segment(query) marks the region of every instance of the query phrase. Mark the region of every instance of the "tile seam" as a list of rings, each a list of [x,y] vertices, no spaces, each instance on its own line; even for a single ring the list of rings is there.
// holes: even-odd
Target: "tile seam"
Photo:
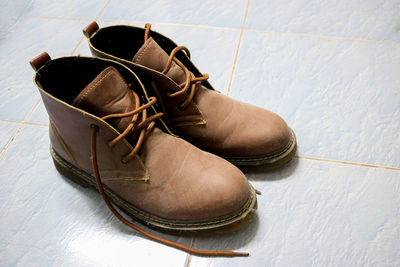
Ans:
[[[188,253],[187,254],[187,255],[185,263],[185,267],[190,267],[191,262],[192,258],[192,254]],[[193,248],[194,248],[195,242],[195,237],[192,237],[192,239],[190,247]]]
[[[243,31],[246,32],[253,32],[263,34],[279,35],[297,37],[302,37],[318,39],[335,40],[349,41],[356,42],[370,43],[381,44],[388,44],[400,45],[400,42],[391,40],[383,40],[365,39],[346,37],[324,35],[312,34],[301,33],[283,32],[276,32],[263,30],[251,29],[244,28]],[[160,22],[152,22],[152,24],[157,25],[165,25],[185,27],[201,28],[210,29],[220,30],[241,31],[241,28],[227,27],[223,27],[207,25],[183,24],[178,23]],[[25,15],[24,17],[28,18],[56,20],[61,20],[84,21],[90,21],[94,19],[86,18],[60,17],[54,16],[45,16]],[[140,23],[144,24],[148,21],[132,20],[127,20],[105,19],[97,18],[95,19],[101,22],[130,23]]]
[[[34,105],[25,117],[21,124],[9,141],[1,152],[0,155],[0,160],[1,160],[13,142],[17,137],[22,130],[25,124],[29,124],[27,122],[31,116],[38,106],[41,101],[40,97],[35,103]],[[106,3],[99,12],[96,17],[96,19],[101,16],[104,11],[111,1],[112,0],[108,0]],[[71,53],[72,56],[74,54],[81,43],[84,37],[81,37],[81,38],[78,43],[74,48]]]
[[[358,42],[367,43],[384,44],[391,43],[396,45],[400,45],[400,42],[395,41],[391,40],[374,40],[364,39],[345,37],[336,36],[322,35],[312,34],[300,33],[284,32],[264,31],[262,30],[248,29],[243,30],[246,32],[251,32],[263,34],[275,35],[288,36],[295,37],[299,37],[315,39],[321,39],[332,40],[347,41]]]
[[[14,123],[19,124],[24,123],[22,121],[18,121],[5,119],[0,119],[0,122]]]
[[[110,4],[111,0],[107,0],[106,4],[105,4],[97,15],[94,20],[97,20],[101,17],[108,6]]]
[[[250,2],[250,0],[247,1],[247,2],[244,16],[241,29],[237,47],[235,54],[234,61],[229,81],[226,95],[229,96],[233,79],[233,78],[235,71],[238,57],[241,44],[247,19]]]
[[[400,171],[400,168],[394,167],[369,164],[359,162],[355,162],[339,160],[321,158],[305,156],[297,155],[296,154],[295,158],[307,160],[311,160],[325,162],[339,164],[350,165],[369,168],[385,169],[388,170]],[[0,119],[0,122],[5,122],[26,125],[44,127],[48,127],[49,125],[48,124],[38,123],[26,121],[18,121],[6,120]],[[1,154],[5,153],[3,150]],[[13,136],[10,140],[15,137]]]
[[[25,123],[30,117],[34,111],[37,107],[40,102],[40,99],[38,99],[35,103],[34,105],[25,117],[21,124],[13,135],[0,154],[0,160],[1,160],[13,142],[17,137],[22,130],[25,124]]]
[[[400,168],[385,166],[376,165],[370,164],[361,163],[353,162],[338,160],[327,159],[310,157],[306,156],[297,156],[296,154],[295,158],[309,160],[325,162],[332,163],[348,165],[363,167],[372,168],[389,170],[400,171]]]

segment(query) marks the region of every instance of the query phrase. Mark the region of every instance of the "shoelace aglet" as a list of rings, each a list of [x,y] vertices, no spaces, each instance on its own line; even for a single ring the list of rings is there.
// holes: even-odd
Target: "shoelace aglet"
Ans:
[[[254,189],[256,194],[259,195],[261,195],[261,191],[260,191],[256,189]]]

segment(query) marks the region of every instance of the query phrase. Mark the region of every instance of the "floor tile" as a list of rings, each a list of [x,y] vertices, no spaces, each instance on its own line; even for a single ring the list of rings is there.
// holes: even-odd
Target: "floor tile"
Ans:
[[[101,18],[108,19],[116,19],[134,21],[167,22],[172,23],[217,26],[222,27],[241,28],[247,4],[246,0],[201,1],[188,0],[170,1],[166,0],[148,1],[138,1],[133,4],[130,0],[113,0],[107,8]]]
[[[400,134],[400,92],[400,45],[387,43],[383,44],[346,41],[246,32],[243,37],[232,87],[231,96],[244,101],[264,107],[280,114],[297,133],[299,148],[299,155],[382,165],[396,167],[400,167]]]
[[[2,215],[0,219],[0,266],[133,266],[183,266],[187,254],[141,237],[120,223],[107,208],[96,191],[80,187],[68,181],[58,174],[53,165],[49,152],[48,130],[43,127],[25,125],[21,133],[12,144],[7,152],[0,161],[0,210]],[[187,238],[181,238],[160,234],[162,236],[189,245],[191,240]]]
[[[49,124],[49,119],[48,114],[46,110],[42,101],[40,99],[40,102],[38,106],[34,111],[30,117],[28,121],[29,122],[44,124]]]
[[[246,28],[276,32],[285,32],[335,36],[362,39],[387,40],[400,41],[400,35],[398,34],[400,27],[398,16],[400,9],[400,5],[399,1],[393,0],[385,1],[387,0],[364,1],[360,0],[342,0],[336,1],[322,0],[283,1],[275,0],[271,1],[253,0],[250,3],[247,21]]]
[[[9,34],[11,29],[20,18],[22,16],[23,16],[30,7],[30,0],[20,0],[18,1],[1,1],[0,4],[0,40],[7,38],[7,34]]]
[[[27,15],[36,16],[66,17],[71,18],[76,18],[95,19],[96,17],[103,8],[107,2],[107,0],[95,1],[96,0],[84,1],[74,0],[62,1],[36,0],[34,0],[31,5],[27,12]]]
[[[20,125],[19,123],[9,122],[0,121],[0,153],[1,153],[14,134],[16,132]]]
[[[30,66],[28,61],[42,52],[46,51],[54,58],[69,55],[82,37],[82,28],[87,24],[80,21],[52,20],[28,18],[22,18],[13,28],[12,33],[8,35],[6,40],[0,42],[0,49],[2,52],[0,56],[0,96],[2,100],[0,104],[0,119],[6,119],[22,121],[39,98],[38,90],[35,87],[32,79],[34,72]]]
[[[247,171],[248,178],[262,194],[259,198],[258,217],[244,229],[236,233],[218,237],[196,238],[195,248],[243,251],[251,253],[249,258],[204,258],[192,256],[190,267],[205,266],[397,266],[400,261],[400,208],[400,172],[380,169],[345,165],[300,159],[296,159],[289,166],[278,171],[266,173],[255,170]]]

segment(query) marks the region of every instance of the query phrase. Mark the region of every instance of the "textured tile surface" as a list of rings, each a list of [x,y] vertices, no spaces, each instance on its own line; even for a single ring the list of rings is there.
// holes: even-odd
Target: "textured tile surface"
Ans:
[[[204,1],[186,0],[170,1],[166,0],[148,1],[136,1],[134,5],[131,0],[113,0],[107,8],[101,18],[108,19],[116,19],[133,21],[160,22],[201,25],[206,25],[223,27],[240,28],[243,22],[247,1],[243,0],[230,0],[214,1],[210,0]]]
[[[46,51],[54,58],[62,56],[69,55],[82,37],[82,29],[85,24],[79,21],[70,21],[26,18],[22,18],[12,29],[13,34],[9,34],[6,40],[0,42],[0,69],[0,96],[2,100],[0,103],[0,119],[6,119],[22,121],[39,98],[39,94],[32,81],[34,73],[29,64],[30,60],[44,51]]]
[[[399,171],[393,171],[320,162],[300,159],[293,162],[284,170],[267,173],[248,172],[249,179],[262,194],[259,198],[258,218],[247,227],[235,234],[211,238],[197,238],[195,244],[195,248],[246,251],[250,253],[250,257],[230,259],[219,258],[213,259],[193,257],[190,266],[349,266],[397,266],[400,262],[400,208],[400,175]]]
[[[28,121],[30,122],[44,124],[49,124],[49,118],[46,110],[44,105],[42,101],[41,100],[38,106],[35,110],[30,117]]]
[[[14,134],[16,132],[20,125],[19,123],[6,122],[0,121],[0,153],[1,153]]]
[[[358,1],[263,1],[259,0],[209,1],[143,1],[111,0],[103,11],[107,1],[1,1],[0,13],[0,119],[23,121],[40,96],[32,82],[33,72],[27,61],[43,51],[48,51],[53,58],[70,55],[82,37],[82,28],[101,13],[100,26],[126,23],[143,27],[143,22],[153,22],[153,28],[190,49],[193,60],[202,72],[210,74],[210,80],[216,89],[227,93],[233,65],[235,69],[230,95],[241,100],[267,108],[280,114],[296,131],[299,144],[299,155],[395,167],[400,168],[400,67],[399,2],[394,0]],[[237,233],[223,236],[195,239],[195,247],[205,249],[225,249],[251,252],[251,257],[230,259],[193,257],[189,260],[187,254],[152,242],[133,233],[114,218],[96,192],[79,187],[63,179],[54,168],[48,149],[49,145],[47,126],[25,125],[0,160],[0,266],[266,266],[400,266],[400,171],[298,159],[285,168],[270,173],[261,169],[245,169],[250,181],[260,190],[258,215],[252,223]],[[0,146],[1,152],[21,124],[0,120]],[[27,121],[48,125],[48,117],[43,105],[39,104]],[[236,65],[235,56],[247,3],[250,3],[244,32]],[[83,39],[74,54],[90,55],[87,44]],[[190,239],[164,236],[189,245]],[[352,41],[347,38],[362,39],[366,41]]]
[[[110,212],[96,191],[82,188],[66,180],[59,175],[53,165],[49,151],[47,128],[26,125],[19,137],[11,146],[0,162],[0,210],[2,215],[0,219],[0,266],[133,266],[183,266],[187,254],[156,243],[135,234],[119,222]],[[189,245],[191,239],[162,235],[165,237]]]
[[[107,0],[91,1],[81,1],[77,0],[61,1],[37,0],[33,0],[27,12],[27,15],[36,16],[64,17],[73,18],[95,19],[96,17],[107,2]]]
[[[12,27],[19,19],[22,15],[26,13],[30,6],[30,1],[28,0],[21,0],[19,1],[1,1],[0,4],[0,26],[1,24],[0,33],[0,40],[5,39],[7,34],[9,34]]]
[[[298,137],[300,155],[400,167],[400,119],[400,44],[382,44],[297,37],[249,32],[244,34],[230,96],[264,107],[280,114],[294,129]]]
[[[249,11],[246,28],[251,29],[279,32],[303,33],[307,34],[336,36],[361,39],[386,40],[400,41],[400,23],[398,15],[400,11],[400,1],[375,0],[371,1],[355,0],[338,0],[340,1],[318,0],[283,1],[277,0],[270,1],[256,0],[252,0],[249,7]]]

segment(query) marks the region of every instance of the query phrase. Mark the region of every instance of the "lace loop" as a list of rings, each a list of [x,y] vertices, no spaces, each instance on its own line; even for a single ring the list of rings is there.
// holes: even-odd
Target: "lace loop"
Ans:
[[[181,108],[185,110],[194,97],[198,87],[201,83],[209,78],[209,74],[204,74],[200,77],[195,77],[193,73],[189,71],[189,69],[181,62],[176,58],[176,53],[180,51],[185,51],[188,57],[190,58],[190,54],[188,49],[184,46],[177,46],[172,50],[167,62],[167,64],[162,73],[165,74],[170,70],[173,60],[185,73],[186,79],[184,83],[179,84],[180,90],[173,93],[168,94],[169,97],[175,97],[187,93],[190,87],[190,91],[188,96],[182,104],[181,102]]]
[[[112,118],[121,118],[133,116],[129,124],[121,134],[120,134],[110,142],[109,141],[110,146],[113,146],[121,140],[130,134],[136,131],[140,131],[138,139],[135,146],[130,153],[123,157],[122,162],[126,163],[130,160],[136,155],[140,148],[144,140],[148,135],[155,125],[154,120],[155,120],[163,116],[163,113],[157,113],[147,118],[147,108],[151,107],[158,100],[154,97],[150,97],[149,102],[140,106],[140,100],[138,95],[134,91],[130,91],[134,99],[137,108],[129,112],[112,114],[101,117],[104,120]],[[141,113],[141,120],[138,124],[138,118]]]
[[[186,93],[190,90],[188,95],[184,102],[179,105],[182,110],[186,109],[194,97],[198,87],[201,83],[209,78],[209,74],[204,74],[200,77],[195,77],[193,73],[180,61],[176,57],[176,53],[180,51],[184,51],[189,59],[190,57],[190,53],[187,47],[183,46],[177,46],[172,50],[170,54],[166,65],[162,72],[163,74],[167,74],[169,70],[170,70],[172,66],[172,62],[174,62],[184,71],[186,78],[185,82],[178,85],[182,89],[172,93],[167,93],[168,97],[176,97],[182,95]],[[151,24],[147,23],[145,26],[145,32],[144,41],[148,40],[151,27]]]
[[[91,124],[91,158],[93,171],[96,182],[97,188],[103,200],[114,215],[124,224],[132,229],[153,240],[172,247],[179,249],[188,253],[204,256],[224,256],[228,257],[243,256],[248,256],[248,253],[225,251],[204,251],[189,247],[163,238],[155,235],[130,222],[121,215],[114,207],[106,194],[102,183],[98,166],[97,153],[97,132],[99,131],[99,127],[95,124]],[[104,116],[103,119],[114,118],[121,118],[131,116],[133,117],[128,127],[116,138],[112,141],[118,141],[133,131],[140,131],[137,143],[132,151],[127,155],[122,158],[122,161],[126,163],[136,155],[145,139],[154,127],[155,123],[154,120],[155,120],[163,115],[162,113],[158,113],[147,118],[147,108],[154,104],[156,100],[155,98],[151,98],[149,102],[141,106],[130,112]],[[141,122],[136,125],[137,119],[141,111],[142,115]],[[132,91],[136,103],[138,103],[139,96]]]

